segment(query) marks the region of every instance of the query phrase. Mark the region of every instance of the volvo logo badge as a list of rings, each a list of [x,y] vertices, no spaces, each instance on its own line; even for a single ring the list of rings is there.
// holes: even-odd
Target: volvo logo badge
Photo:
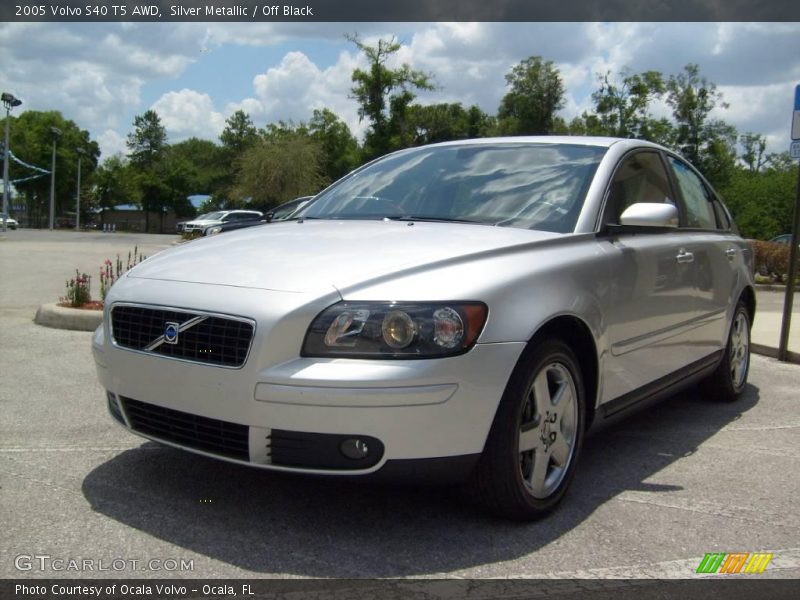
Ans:
[[[164,330],[164,341],[168,344],[174,345],[178,343],[179,331],[179,323],[175,322],[166,322]]]

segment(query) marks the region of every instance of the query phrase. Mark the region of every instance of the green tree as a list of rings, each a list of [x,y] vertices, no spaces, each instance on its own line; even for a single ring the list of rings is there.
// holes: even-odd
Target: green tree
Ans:
[[[667,104],[671,107],[676,125],[676,143],[683,154],[697,166],[701,163],[706,144],[710,142],[706,125],[712,110],[718,105],[727,109],[727,104],[722,101],[722,94],[716,90],[716,85],[700,75],[699,65],[687,64],[681,74],[670,76],[666,85],[667,93],[666,98]]]
[[[203,171],[200,165],[187,156],[181,154],[185,146],[176,145],[168,148],[168,156],[157,172],[161,182],[161,192],[164,198],[164,208],[171,209],[178,217],[187,217],[194,216],[195,211],[188,198],[189,195],[199,193],[208,188],[203,186],[208,185],[208,174]],[[163,209],[160,213],[160,231],[163,231]],[[178,151],[174,150],[178,146]]]
[[[25,163],[47,170],[51,170],[53,139],[51,128],[56,126],[61,132],[56,144],[55,217],[74,211],[76,204],[78,148],[86,152],[81,161],[82,188],[89,189],[92,182],[92,176],[97,166],[100,153],[98,144],[92,140],[88,131],[82,129],[74,122],[65,118],[57,111],[29,111],[22,112],[18,117],[11,116],[9,147],[14,156]],[[47,226],[48,222],[51,178],[49,174],[27,179],[41,174],[10,159],[9,164],[9,178],[16,182],[15,187],[20,197],[14,204],[24,204],[28,223],[32,226]],[[0,119],[0,132],[5,128],[5,119]]]
[[[572,119],[568,124],[562,119],[557,119],[554,121],[553,132],[557,134],[587,136],[603,136],[608,135],[608,131],[606,127],[602,122],[598,115],[584,111],[582,114]]]
[[[130,164],[136,175],[136,179],[139,189],[140,204],[145,212],[145,223],[146,231],[150,231],[150,213],[155,212],[159,214],[159,224],[163,224],[163,212],[167,209],[168,201],[168,192],[160,171],[164,167],[163,162],[167,149],[167,138],[166,131],[157,114],[154,110],[149,110],[140,115],[135,116],[133,125],[134,129],[128,136],[126,144],[129,150],[128,156]]]
[[[214,142],[193,137],[168,147],[165,160],[169,163],[175,162],[183,164],[179,167],[175,166],[185,172],[186,180],[186,195],[201,194],[216,195],[225,185],[229,177],[229,171],[226,167],[224,158],[225,150]]]
[[[134,204],[139,202],[137,183],[135,179],[135,174],[123,154],[116,154],[105,159],[95,172],[93,179],[94,183],[91,193],[92,202],[96,207],[106,209],[122,204]]]
[[[412,132],[414,145],[419,145],[452,140],[484,137],[491,134],[495,127],[495,120],[478,107],[473,105],[466,109],[459,103],[442,103],[430,105],[413,105],[409,108],[408,119]]]
[[[248,114],[241,110],[236,110],[226,121],[226,125],[220,136],[220,140],[225,151],[229,153],[232,159],[236,158],[245,150],[258,141],[258,135],[257,130]]]
[[[236,201],[235,186],[237,175],[237,170],[244,152],[258,142],[259,134],[248,113],[242,110],[237,110],[226,120],[226,124],[220,136],[220,140],[222,144],[221,150],[218,154],[219,160],[219,166],[222,172],[221,176],[215,180],[209,192],[213,196],[200,209],[218,210],[224,208],[235,208],[241,204]]]
[[[389,59],[400,50],[401,46],[394,38],[388,40],[380,39],[377,46],[370,46],[362,42],[357,35],[345,36],[361,51],[368,61],[368,70],[355,69],[352,74],[352,80],[355,85],[351,89],[354,98],[359,104],[358,114],[360,118],[369,120],[369,128],[366,134],[363,150],[366,158],[374,158],[394,149],[410,145],[410,134],[407,119],[408,108],[416,96],[415,92],[419,90],[433,90],[434,86],[430,75],[413,69],[406,63],[399,68],[391,70],[386,64]]]
[[[335,181],[358,166],[359,158],[359,148],[357,140],[352,134],[348,126],[334,113],[326,108],[314,110],[308,125],[308,130],[310,134],[319,144],[324,154],[323,169],[326,178],[330,181]]]
[[[141,115],[135,116],[133,125],[134,129],[128,136],[126,144],[129,150],[128,157],[133,167],[140,171],[152,170],[162,159],[167,147],[167,138],[166,131],[157,113],[153,110],[149,110]]]
[[[254,145],[245,150],[240,161],[235,192],[238,197],[248,201],[249,206],[264,210],[299,196],[316,194],[325,184],[323,151],[319,143],[305,131],[289,130],[280,126],[276,126],[272,135],[266,135]]]
[[[617,78],[612,77],[610,72],[599,76],[601,87],[592,94],[596,112],[607,135],[625,138],[635,138],[652,140],[657,127],[650,113],[650,106],[652,101],[662,96],[666,89],[662,74],[657,71],[648,71],[638,74],[633,74],[624,69]]]
[[[797,162],[789,159],[787,153],[782,155],[774,156],[767,166],[758,171],[742,168],[735,169],[728,184],[719,189],[725,200],[743,236],[749,238],[765,240],[790,231],[797,187]]]
[[[501,133],[512,135],[518,134],[537,135],[552,133],[556,114],[564,105],[565,89],[558,69],[552,61],[545,61],[541,56],[531,56],[513,67],[510,73],[505,76],[509,90],[503,98],[498,111],[499,128]]]
[[[739,136],[739,142],[742,148],[740,157],[750,172],[758,173],[765,165],[768,159],[766,152],[766,137],[762,135],[749,132]]]
[[[721,188],[729,183],[736,169],[736,146],[738,135],[734,127],[721,120],[714,119],[707,122],[705,128],[705,134],[707,139],[703,145],[703,149],[698,162],[694,165],[700,170],[715,188]]]

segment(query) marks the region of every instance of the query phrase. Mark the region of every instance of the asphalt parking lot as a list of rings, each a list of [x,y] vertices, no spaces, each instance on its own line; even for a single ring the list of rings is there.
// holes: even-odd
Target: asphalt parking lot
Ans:
[[[31,321],[38,305],[56,300],[75,267],[94,275],[104,258],[125,257],[135,244],[147,255],[171,245],[174,236],[32,231],[18,230],[0,238],[0,402],[2,418],[0,422],[0,578],[77,577],[225,577],[624,578],[691,578],[704,555],[710,552],[769,552],[775,555],[763,577],[800,578],[800,395],[800,367],[753,355],[749,388],[738,403],[719,406],[692,389],[587,440],[578,474],[562,508],[547,519],[529,525],[505,522],[483,515],[448,489],[367,485],[278,475],[223,463],[157,445],[122,431],[106,413],[104,394],[96,380],[88,333],[43,328]],[[88,572],[55,570],[53,559],[102,561],[125,568]],[[168,561],[185,562],[187,569],[167,570]]]

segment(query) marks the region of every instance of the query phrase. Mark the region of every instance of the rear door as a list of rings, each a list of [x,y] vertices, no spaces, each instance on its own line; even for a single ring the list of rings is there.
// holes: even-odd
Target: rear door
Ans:
[[[692,344],[709,354],[724,347],[727,339],[727,326],[735,300],[734,296],[743,284],[737,276],[744,271],[746,248],[738,234],[732,230],[732,224],[720,202],[707,184],[693,168],[678,157],[668,155],[667,160],[675,187],[684,206],[686,220],[684,230],[687,236],[687,249],[694,257],[695,311],[697,315],[697,327],[693,330]]]

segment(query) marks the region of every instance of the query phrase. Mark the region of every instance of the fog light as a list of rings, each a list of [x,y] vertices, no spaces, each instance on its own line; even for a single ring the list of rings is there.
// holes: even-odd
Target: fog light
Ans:
[[[368,455],[369,449],[365,441],[355,438],[350,438],[343,441],[340,445],[340,452],[346,457],[353,460],[359,460],[364,458]]]

